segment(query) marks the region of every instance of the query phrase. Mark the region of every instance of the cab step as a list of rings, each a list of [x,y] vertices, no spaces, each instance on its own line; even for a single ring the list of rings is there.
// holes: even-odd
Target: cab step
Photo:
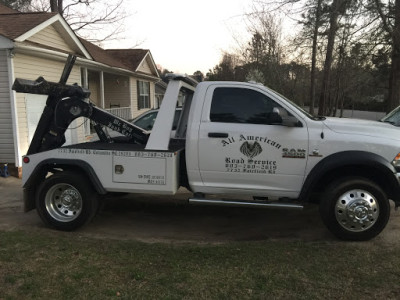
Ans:
[[[272,208],[287,209],[291,209],[300,210],[304,208],[304,206],[299,204],[294,203],[274,202],[269,202],[269,203],[257,201],[253,202],[254,201],[234,200],[211,199],[197,198],[190,198],[188,203],[195,205],[205,205],[224,206],[241,207]]]

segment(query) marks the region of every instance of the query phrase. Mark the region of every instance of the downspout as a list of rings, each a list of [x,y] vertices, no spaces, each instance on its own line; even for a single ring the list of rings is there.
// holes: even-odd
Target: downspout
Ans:
[[[15,165],[17,168],[22,167],[22,158],[20,146],[20,139],[19,132],[18,119],[16,99],[16,92],[11,89],[15,79],[14,72],[14,65],[13,60],[14,54],[13,49],[7,49],[7,63],[9,83],[10,93],[10,99],[11,109],[12,121],[13,135],[14,143]]]

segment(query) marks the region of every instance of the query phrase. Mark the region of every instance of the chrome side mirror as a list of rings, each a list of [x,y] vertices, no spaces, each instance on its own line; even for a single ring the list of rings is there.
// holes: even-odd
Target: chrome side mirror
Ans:
[[[274,107],[273,109],[273,113],[275,113],[279,115],[282,119],[282,123],[280,123],[284,126],[291,127],[301,127],[301,124],[296,117],[290,115],[284,108]]]

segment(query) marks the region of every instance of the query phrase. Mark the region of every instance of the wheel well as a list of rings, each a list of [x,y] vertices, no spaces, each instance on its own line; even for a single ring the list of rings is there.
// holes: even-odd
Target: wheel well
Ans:
[[[379,168],[369,166],[361,165],[346,165],[330,170],[322,175],[312,183],[308,190],[307,195],[305,200],[309,202],[315,203],[319,203],[320,200],[319,197],[323,192],[326,187],[333,181],[339,178],[344,177],[361,177],[369,180],[375,183],[383,189],[389,198],[393,196],[395,192],[392,183],[388,178],[388,173],[383,170]]]
[[[48,163],[50,164],[44,164],[40,165],[40,167],[35,170],[31,177],[33,181],[29,181],[29,185],[38,184],[44,179],[49,176],[49,173],[56,174],[56,173],[68,171],[78,173],[83,175],[87,177],[86,173],[81,167],[73,165],[56,164],[52,164]]]
[[[107,193],[97,176],[93,169],[85,162],[76,160],[71,163],[67,162],[60,162],[53,160],[47,160],[38,165],[24,186],[24,200],[25,212],[35,208],[35,201],[36,189],[45,178],[51,173],[63,172],[66,171],[78,173],[86,177],[98,194],[105,194]]]
[[[92,168],[87,167],[86,164],[80,165],[76,164],[54,163],[53,164],[49,164],[45,165],[45,171],[47,171],[47,175],[49,173],[66,172],[66,171],[80,174],[88,179],[88,181],[92,184],[94,189],[100,194],[104,194],[106,193],[97,176],[95,173]]]

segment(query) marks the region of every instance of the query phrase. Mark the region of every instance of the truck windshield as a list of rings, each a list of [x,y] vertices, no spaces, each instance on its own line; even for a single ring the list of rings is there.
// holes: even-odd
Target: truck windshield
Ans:
[[[395,126],[400,126],[400,106],[399,106],[389,113],[379,121],[384,122],[386,122],[391,124]]]

